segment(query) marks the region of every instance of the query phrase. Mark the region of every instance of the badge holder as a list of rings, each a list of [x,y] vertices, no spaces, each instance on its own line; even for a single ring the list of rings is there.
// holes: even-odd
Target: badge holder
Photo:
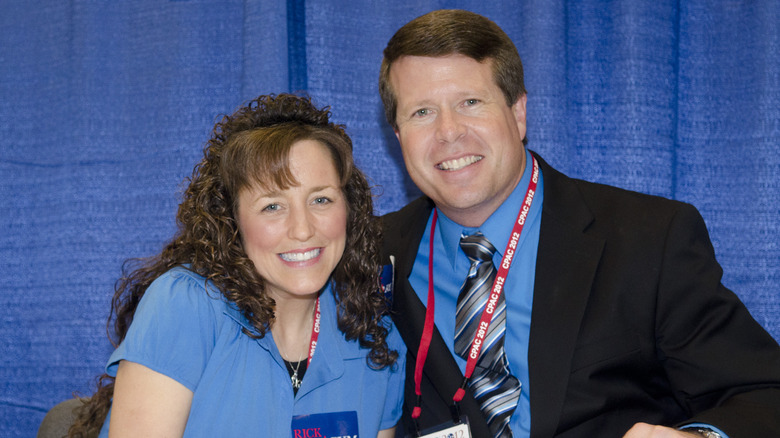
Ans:
[[[471,438],[470,426],[467,416],[461,415],[459,407],[459,401],[462,397],[462,393],[465,393],[465,388],[469,379],[464,379],[458,392],[461,397],[457,400],[453,400],[453,404],[449,406],[452,420],[426,429],[421,431],[419,424],[419,416],[414,417],[415,430],[417,438]],[[418,395],[416,411],[421,405],[421,396]]]
[[[424,430],[419,432],[419,427],[418,425],[417,436],[419,438],[471,438],[470,426],[467,416],[458,416],[452,420]],[[450,408],[453,415],[459,412],[457,405],[450,406]]]

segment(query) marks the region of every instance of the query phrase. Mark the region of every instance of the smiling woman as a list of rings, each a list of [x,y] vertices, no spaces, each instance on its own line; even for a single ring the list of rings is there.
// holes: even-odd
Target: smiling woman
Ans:
[[[257,185],[241,190],[238,199],[238,221],[245,250],[260,274],[266,281],[266,293],[275,300],[277,308],[290,299],[305,298],[317,294],[335,268],[344,250],[346,238],[347,207],[340,187],[341,183],[329,152],[323,144],[313,140],[303,140],[294,144],[290,151],[290,171],[298,184],[282,189],[266,189]]]
[[[179,232],[158,256],[143,262],[119,281],[112,308],[117,348],[109,359],[101,388],[85,405],[70,435],[149,436],[241,436],[248,430],[262,431],[265,436],[289,436],[299,429],[317,427],[325,434],[331,426],[346,425],[338,432],[364,436],[391,436],[401,413],[405,347],[386,315],[384,295],[379,290],[378,240],[381,234],[372,208],[370,187],[352,159],[352,144],[342,127],[329,122],[328,108],[316,109],[308,98],[286,95],[260,97],[219,122],[189,183],[178,212]]]

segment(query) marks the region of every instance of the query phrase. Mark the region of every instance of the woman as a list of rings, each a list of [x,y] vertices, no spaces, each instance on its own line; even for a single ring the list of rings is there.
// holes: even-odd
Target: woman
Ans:
[[[341,126],[328,122],[329,110],[315,108],[309,99],[285,94],[259,97],[218,123],[185,193],[177,215],[179,232],[160,254],[125,276],[118,284],[112,305],[115,333],[120,344],[111,357],[101,385],[70,432],[75,437],[103,425],[100,436],[310,436],[314,433],[390,437],[401,414],[404,347],[385,315],[385,300],[379,288],[378,222],[373,215],[370,188],[353,161],[351,141]]]

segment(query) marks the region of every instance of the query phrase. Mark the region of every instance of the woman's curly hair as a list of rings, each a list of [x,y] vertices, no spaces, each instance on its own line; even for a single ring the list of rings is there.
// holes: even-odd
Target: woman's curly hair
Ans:
[[[273,324],[275,303],[265,292],[265,283],[244,251],[236,216],[238,195],[241,190],[256,184],[262,187],[284,189],[297,184],[290,170],[288,159],[290,148],[300,140],[315,140],[327,147],[333,158],[348,208],[347,235],[344,253],[332,274],[333,290],[338,307],[338,326],[348,340],[357,340],[362,347],[370,349],[367,359],[369,367],[380,368],[394,364],[398,354],[387,347],[388,328],[383,319],[387,309],[383,294],[379,292],[379,242],[381,231],[378,219],[373,212],[371,190],[362,172],[355,166],[352,155],[352,142],[342,126],[329,121],[329,108],[316,109],[310,98],[287,94],[260,96],[217,123],[204,150],[204,157],[194,170],[177,213],[178,232],[157,257],[141,260],[129,260],[123,267],[123,275],[116,284],[108,326],[113,325],[112,343],[116,346],[124,339],[139,302],[150,284],[161,275],[176,266],[184,266],[211,281],[227,299],[236,305],[257,332],[244,331],[250,337],[263,337]],[[97,435],[107,414],[113,392],[114,378],[104,373],[98,380],[98,390],[83,406],[68,435],[76,437]]]

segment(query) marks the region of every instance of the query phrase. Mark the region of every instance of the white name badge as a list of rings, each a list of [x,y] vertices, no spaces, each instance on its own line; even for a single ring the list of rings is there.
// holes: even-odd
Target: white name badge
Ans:
[[[419,438],[472,438],[468,423],[461,423],[456,425],[448,427],[444,429],[423,435]]]
[[[460,422],[456,424],[454,421],[450,421],[422,430],[419,438],[471,438],[472,436],[470,430],[468,418],[464,414],[458,418],[460,418]]]

